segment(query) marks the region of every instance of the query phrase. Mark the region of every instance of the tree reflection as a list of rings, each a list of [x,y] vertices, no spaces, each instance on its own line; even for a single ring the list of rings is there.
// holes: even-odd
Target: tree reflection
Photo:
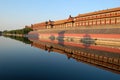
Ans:
[[[17,40],[22,42],[26,44],[31,44],[33,42],[31,41],[26,37],[13,36],[10,36],[4,35],[4,37],[9,37],[9,38]]]

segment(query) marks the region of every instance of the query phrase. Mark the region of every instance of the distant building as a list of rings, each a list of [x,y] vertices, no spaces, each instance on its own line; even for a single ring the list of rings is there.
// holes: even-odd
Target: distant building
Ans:
[[[67,18],[69,19],[65,19],[56,21],[51,21],[51,20],[44,22],[33,24],[30,26],[33,30],[45,29],[56,28],[63,28],[78,27],[91,26],[104,25],[119,24],[120,24],[120,7],[115,8],[109,9],[97,11],[83,14],[79,14],[79,15],[75,17],[71,17],[71,15]]]

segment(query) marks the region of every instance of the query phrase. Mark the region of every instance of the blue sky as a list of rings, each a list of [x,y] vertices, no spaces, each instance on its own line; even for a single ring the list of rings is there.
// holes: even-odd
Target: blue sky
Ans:
[[[55,21],[53,20],[58,20],[68,18],[69,15],[76,16],[79,14],[95,11],[101,10],[109,8],[120,7],[120,0],[0,0],[0,31],[7,30],[19,29],[22,28],[26,25],[30,25],[32,24],[41,22],[49,20],[49,19]]]

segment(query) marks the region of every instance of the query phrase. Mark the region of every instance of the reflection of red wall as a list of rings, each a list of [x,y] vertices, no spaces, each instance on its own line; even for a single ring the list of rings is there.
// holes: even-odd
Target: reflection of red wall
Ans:
[[[95,37],[95,39],[99,38],[110,39],[117,39],[115,40],[120,39],[120,35],[118,34],[89,34],[90,38],[94,39]],[[57,36],[61,37],[61,36],[66,37],[70,37],[74,38],[75,37],[79,37],[83,38],[86,34],[64,34],[64,36],[63,35],[52,33],[54,34],[39,34],[39,36],[51,37],[49,36],[54,35],[54,37],[59,37]],[[105,51],[111,52],[120,53],[120,49],[107,47],[101,46],[94,46],[92,45],[88,48],[95,49]],[[77,44],[73,42],[64,42],[64,45],[67,45],[80,47],[84,48],[86,47],[82,44]],[[56,44],[61,43],[59,41],[55,40],[54,41],[48,40],[42,40],[44,41],[55,43],[58,43]],[[43,39],[39,39],[41,40]]]
[[[90,34],[88,35],[92,38],[107,38],[120,39],[120,34]],[[64,36],[64,37],[68,37],[66,36],[71,37],[85,37],[83,36],[87,34],[64,34]],[[55,33],[56,34],[52,33],[54,34],[40,34],[38,35],[45,36],[49,36],[54,35],[55,37],[62,36],[63,34],[61,35],[59,33],[59,35]]]
[[[92,45],[88,48],[93,49],[103,51],[111,52],[116,53],[120,53],[120,49],[116,48],[113,48],[101,46],[96,46]],[[86,47],[82,44],[78,44],[71,42],[64,42],[64,45],[76,46],[77,47],[85,48]],[[49,42],[58,44],[58,41],[57,40],[53,41],[49,40],[39,40],[45,42]]]

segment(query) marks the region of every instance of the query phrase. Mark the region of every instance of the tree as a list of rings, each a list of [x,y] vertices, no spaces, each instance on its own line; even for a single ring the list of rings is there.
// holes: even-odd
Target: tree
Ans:
[[[0,35],[2,35],[2,31],[0,31]]]
[[[8,30],[3,31],[4,34],[8,34],[6,33],[13,34],[28,34],[31,30],[32,32],[32,29],[28,27],[26,27],[22,29],[13,30],[7,31]]]

